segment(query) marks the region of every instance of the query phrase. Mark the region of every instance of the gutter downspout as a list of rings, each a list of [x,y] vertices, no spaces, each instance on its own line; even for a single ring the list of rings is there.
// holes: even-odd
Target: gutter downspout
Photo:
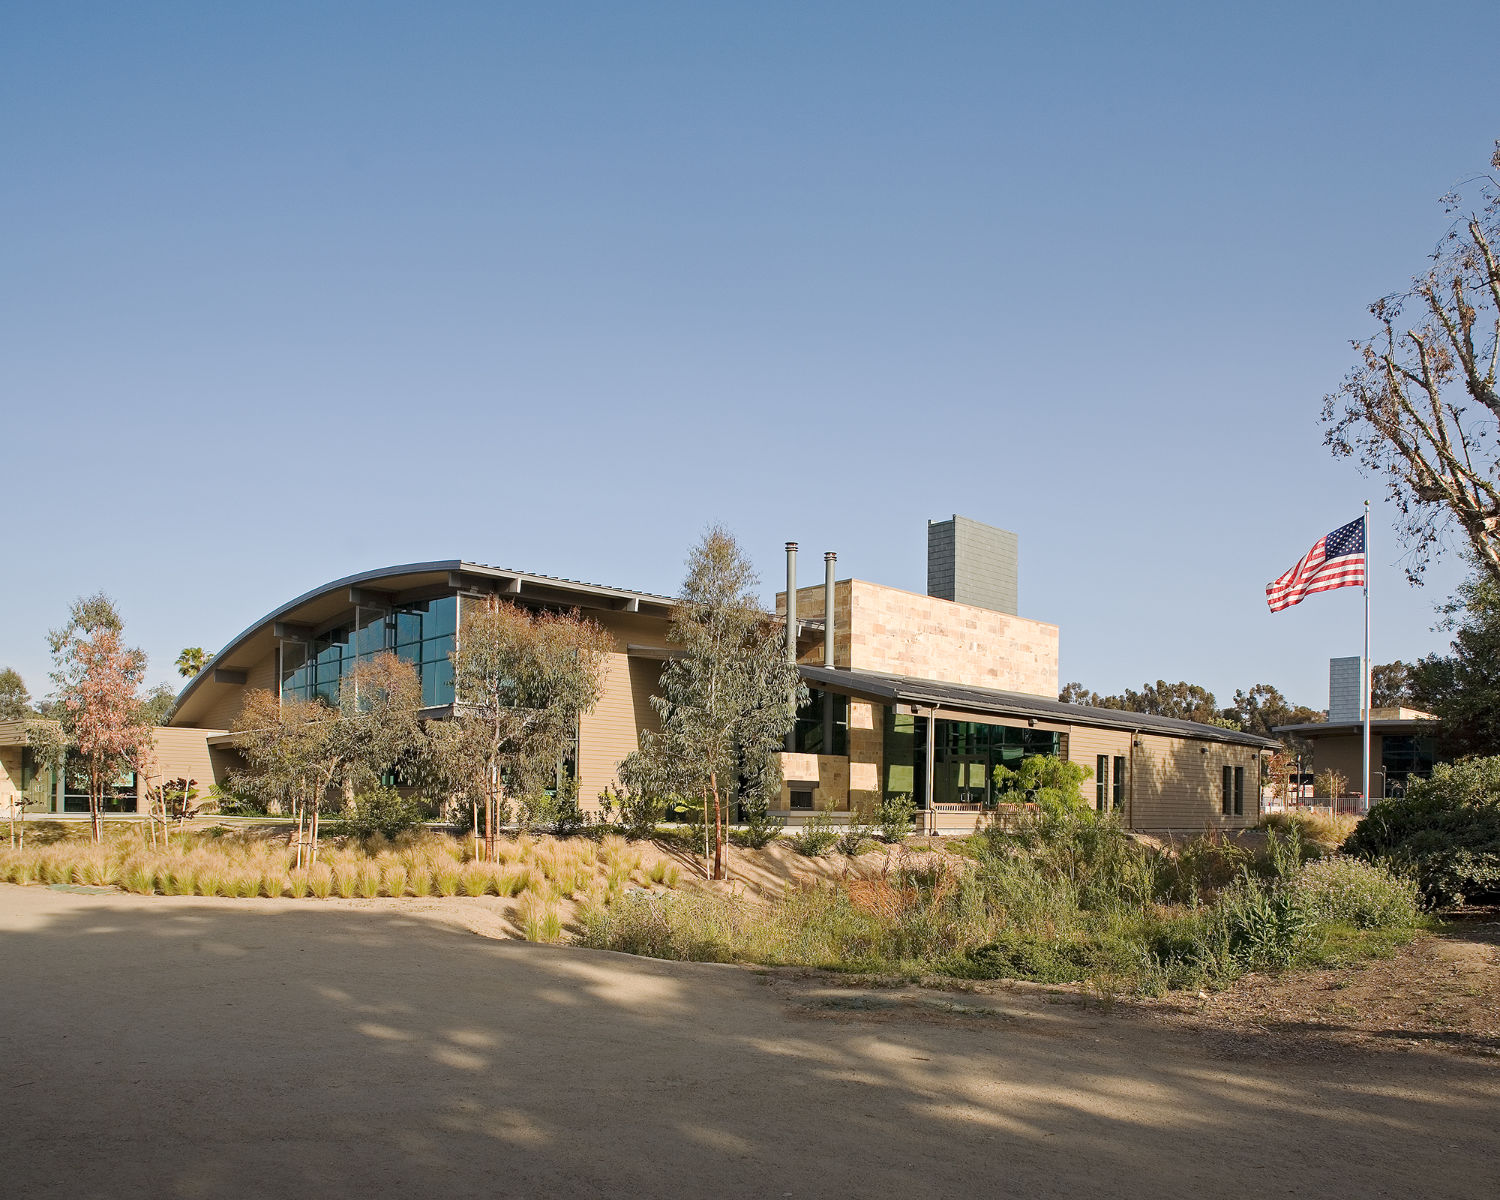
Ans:
[[[1137,727],[1132,730],[1130,740],[1129,772],[1130,772],[1128,793],[1127,797],[1126,822],[1127,830],[1133,829],[1135,812],[1136,764],[1135,754],[1140,731]]]

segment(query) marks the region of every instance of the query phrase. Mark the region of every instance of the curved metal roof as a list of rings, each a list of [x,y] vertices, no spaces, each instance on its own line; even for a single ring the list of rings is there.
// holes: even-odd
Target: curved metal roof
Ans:
[[[179,692],[172,711],[174,717],[206,682],[213,679],[215,670],[234,669],[235,656],[261,633],[306,608],[346,590],[374,583],[430,577],[429,587],[449,580],[450,576],[465,576],[476,581],[492,580],[502,586],[502,593],[523,601],[529,598],[544,602],[565,603],[617,611],[661,610],[662,616],[675,602],[671,597],[475,563],[464,560],[437,560],[388,566],[345,576],[304,592],[271,611],[231,638]]]

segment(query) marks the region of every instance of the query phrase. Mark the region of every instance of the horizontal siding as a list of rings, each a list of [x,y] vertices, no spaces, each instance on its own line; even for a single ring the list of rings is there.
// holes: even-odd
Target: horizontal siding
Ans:
[[[274,652],[260,660],[247,670],[247,680],[245,685],[215,684],[210,680],[204,685],[222,693],[214,699],[203,715],[202,727],[224,730],[233,728],[249,692],[258,689],[276,692],[279,687],[279,681],[276,677],[275,656]]]
[[[1113,784],[1113,759],[1117,756],[1125,758],[1127,774],[1124,805],[1121,818],[1128,821],[1130,788],[1129,771],[1131,736],[1129,731],[1098,729],[1075,725],[1070,728],[1067,743],[1067,756],[1069,760],[1090,770],[1091,776],[1080,784],[1080,792],[1087,807],[1094,809],[1096,802],[1096,780],[1092,773],[1096,770],[1098,756],[1102,754],[1110,757],[1111,785]]]
[[[209,786],[218,781],[206,738],[224,731],[215,729],[195,729],[163,727],[155,730],[153,735],[155,758],[149,781],[153,785],[163,779],[185,778],[195,781],[200,792],[206,792]]]
[[[596,706],[581,718],[579,754],[579,804],[586,810],[597,810],[599,793],[606,787],[616,785],[618,764],[627,755],[638,748],[640,730],[660,728],[649,698],[656,689],[662,664],[659,660],[633,659],[622,653],[609,654],[601,698]]]
[[[1135,792],[1130,813],[1130,826],[1141,831],[1193,833],[1254,827],[1259,818],[1260,764],[1256,749],[1213,742],[1170,738],[1142,733],[1135,755],[1134,778]],[[1243,767],[1245,774],[1244,814],[1238,817],[1221,815],[1222,767]]]

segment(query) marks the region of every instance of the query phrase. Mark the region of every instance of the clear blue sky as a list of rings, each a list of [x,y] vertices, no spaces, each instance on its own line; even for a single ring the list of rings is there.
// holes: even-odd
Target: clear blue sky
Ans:
[[[183,644],[217,645],[291,595],[348,572],[447,556],[667,593],[677,589],[686,548],[712,520],[737,533],[773,592],[785,539],[799,540],[809,572],[836,548],[843,574],[923,590],[926,520],[960,513],[1020,532],[1022,614],[1061,624],[1063,676],[1109,692],[1159,677],[1203,682],[1227,701],[1236,687],[1269,680],[1306,704],[1325,704],[1328,656],[1359,652],[1359,592],[1334,592],[1272,617],[1263,585],[1382,490],[1324,451],[1316,413],[1347,367],[1369,301],[1404,284],[1446,227],[1435,197],[1485,164],[1500,127],[1500,6],[1489,0],[1420,13],[1403,4],[755,4],[8,4],[0,22],[0,359],[7,521],[0,658],[45,692],[45,635],[79,593],[107,589],[162,680]],[[1411,592],[1380,504],[1375,507],[1376,661],[1434,650],[1432,609],[1460,576],[1454,563]]]

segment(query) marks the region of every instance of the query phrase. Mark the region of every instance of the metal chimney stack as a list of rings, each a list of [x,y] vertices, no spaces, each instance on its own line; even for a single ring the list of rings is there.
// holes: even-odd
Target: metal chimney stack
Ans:
[[[835,603],[835,581],[837,554],[831,551],[825,553],[824,639],[824,666],[832,669],[835,665],[834,617]]]
[[[786,570],[786,655],[789,662],[795,664],[797,660],[797,604],[796,559],[798,544],[794,541],[790,541],[785,544],[787,561]]]

